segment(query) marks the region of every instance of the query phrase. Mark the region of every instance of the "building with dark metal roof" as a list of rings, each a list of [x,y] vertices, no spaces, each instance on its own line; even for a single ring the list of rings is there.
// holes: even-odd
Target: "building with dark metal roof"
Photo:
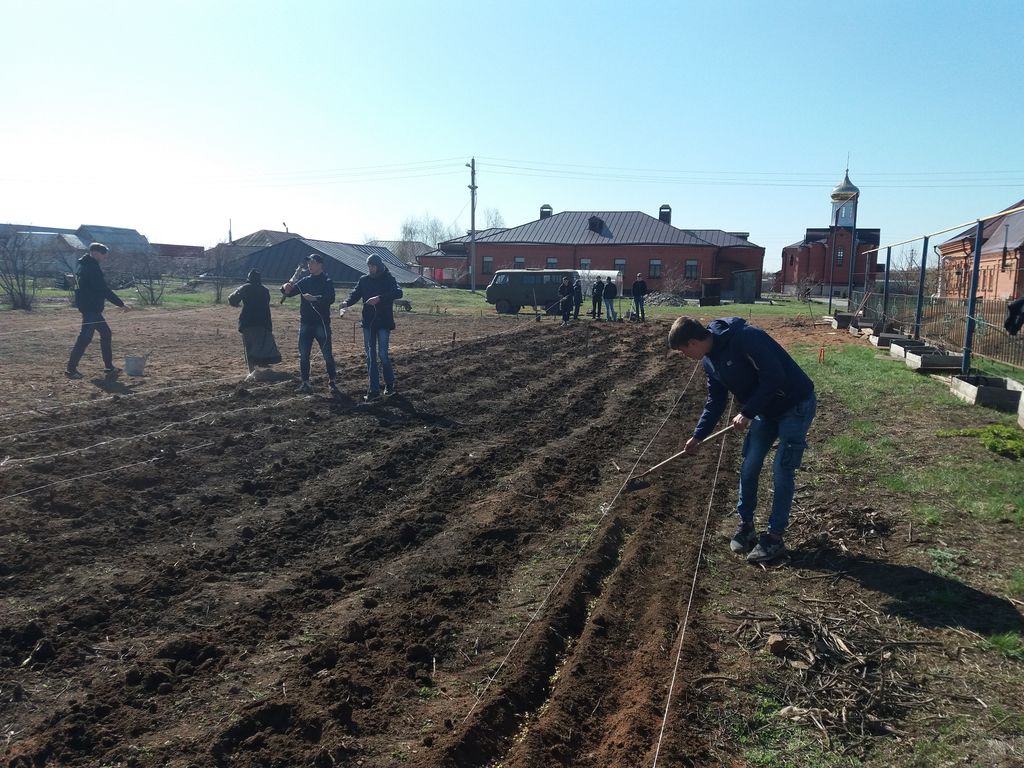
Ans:
[[[629,285],[639,273],[651,291],[665,290],[695,296],[707,294],[712,289],[724,296],[751,300],[759,296],[761,271],[763,267],[764,248],[749,241],[746,234],[707,229],[693,230],[672,226],[672,207],[663,204],[656,217],[637,211],[567,211],[555,213],[549,204],[541,207],[538,219],[516,227],[480,232],[476,235],[476,283],[485,286],[496,270],[510,268],[576,269],[583,271],[606,270],[619,272]],[[469,285],[468,236],[439,244],[439,252],[419,257],[422,263],[448,261],[445,265],[458,275],[455,285]],[[456,271],[459,262],[465,267]]]

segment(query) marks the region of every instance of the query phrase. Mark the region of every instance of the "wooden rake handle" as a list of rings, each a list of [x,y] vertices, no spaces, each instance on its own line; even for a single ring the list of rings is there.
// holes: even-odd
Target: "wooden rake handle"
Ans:
[[[684,449],[657,464],[640,474],[633,477],[632,480],[636,480],[643,477],[670,462],[684,455],[687,451]],[[734,424],[730,423],[729,425],[720,430],[710,435],[701,441],[702,444],[706,442],[710,441],[734,428]]]

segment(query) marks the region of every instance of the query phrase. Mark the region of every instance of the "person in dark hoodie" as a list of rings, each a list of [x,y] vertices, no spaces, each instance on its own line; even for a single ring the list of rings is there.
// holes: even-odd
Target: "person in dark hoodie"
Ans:
[[[107,376],[116,375],[120,369],[114,367],[112,353],[112,333],[103,316],[105,302],[109,301],[125,311],[129,308],[108,286],[101,268],[101,263],[108,253],[108,248],[102,243],[94,242],[89,247],[89,251],[78,260],[77,285],[75,292],[76,305],[82,316],[81,330],[71,352],[64,374],[71,379],[81,379],[82,375],[78,370],[78,365],[95,332],[99,332],[104,371]]]
[[[389,355],[389,343],[391,331],[395,329],[393,302],[404,295],[394,276],[388,269],[379,255],[371,254],[367,259],[368,274],[361,277],[348,297],[341,305],[340,315],[344,315],[347,308],[362,300],[363,304],[361,325],[363,330],[369,386],[363,401],[372,402],[381,397],[378,361],[383,375],[384,386],[383,395],[388,396],[395,394],[395,375]]]
[[[1004,328],[1010,336],[1016,336],[1024,325],[1024,297],[1019,297],[1014,301],[1010,302],[1007,307],[1007,312],[1004,324]]]
[[[707,328],[692,318],[678,318],[671,328],[668,341],[670,349],[702,363],[707,381],[708,395],[700,418],[684,449],[688,453],[696,453],[703,439],[713,431],[726,407],[728,394],[732,392],[741,410],[730,422],[739,430],[749,429],[744,439],[737,511],[740,521],[729,547],[736,553],[748,552],[747,560],[755,563],[773,560],[785,553],[783,535],[788,524],[795,486],[795,471],[800,467],[807,442],[807,434],[816,411],[816,397],[812,381],[787,352],[764,331],[738,317],[714,320]],[[777,439],[778,443],[773,466],[774,495],[766,532],[757,537],[754,521],[759,479],[764,460]]]
[[[583,299],[581,278],[577,274],[573,283],[573,320],[579,320],[579,314]]]
[[[600,279],[596,279],[591,289],[592,303],[592,317],[596,320],[601,318],[601,310],[604,288],[604,284]]]
[[[258,379],[257,367],[273,365],[281,362],[281,356],[274,339],[272,320],[270,310],[270,292],[262,283],[261,274],[254,269],[247,274],[247,282],[235,290],[228,298],[229,304],[234,307],[241,306],[238,328],[243,337],[244,353],[248,369],[247,382]]]
[[[297,294],[301,296],[298,342],[300,359],[300,384],[297,392],[310,394],[313,390],[310,381],[310,357],[314,340],[319,344],[328,377],[328,384],[331,391],[336,391],[336,368],[331,345],[331,324],[330,305],[334,303],[336,297],[332,279],[323,269],[323,256],[318,253],[312,253],[305,259],[309,274],[298,279],[299,271],[279,289],[284,297]]]
[[[562,317],[561,327],[566,327],[570,325],[573,303],[573,288],[569,281],[570,277],[566,275],[562,277],[558,290],[560,309]]]
[[[632,284],[631,290],[634,304],[634,310],[636,318],[641,322],[645,322],[645,297],[649,291],[646,283],[642,278],[642,274],[637,272],[636,279]]]

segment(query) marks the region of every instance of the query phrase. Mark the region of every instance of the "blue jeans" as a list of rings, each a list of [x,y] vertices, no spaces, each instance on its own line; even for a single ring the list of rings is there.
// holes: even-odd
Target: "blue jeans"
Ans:
[[[777,417],[766,419],[758,416],[750,423],[743,445],[743,460],[740,473],[737,513],[744,523],[753,525],[758,492],[759,477],[765,458],[777,438],[779,442],[773,464],[774,491],[768,529],[773,534],[782,535],[787,527],[795,488],[795,471],[800,467],[807,444],[807,434],[816,412],[816,395],[812,395]]]
[[[645,315],[644,296],[634,296],[634,303],[636,315],[642,320],[645,319]]]
[[[318,343],[323,356],[327,374],[330,381],[334,381],[336,377],[336,369],[332,350],[330,325],[323,323],[318,324],[300,324],[298,336],[298,340],[300,363],[300,376],[303,381],[308,381],[310,377],[310,355],[314,339]]]
[[[613,321],[617,319],[614,308],[614,299],[605,299],[606,316],[606,320]]]
[[[374,393],[380,393],[380,382],[378,374],[378,359],[382,370],[385,387],[390,388],[395,385],[395,378],[388,350],[391,330],[387,329],[372,329],[364,327],[363,332],[368,374],[369,392]]]
[[[82,312],[82,323],[80,333],[71,352],[67,366],[67,371],[72,372],[76,371],[79,363],[95,332],[99,332],[100,337],[101,355],[106,368],[113,368],[112,353],[112,333],[101,312]]]

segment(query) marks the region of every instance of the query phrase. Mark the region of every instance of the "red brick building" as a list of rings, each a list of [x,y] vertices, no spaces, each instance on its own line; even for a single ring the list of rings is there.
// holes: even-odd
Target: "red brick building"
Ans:
[[[476,283],[478,287],[488,284],[494,272],[506,268],[544,268],[588,270],[614,270],[622,273],[624,285],[630,285],[638,272],[652,291],[667,290],[682,291],[694,296],[709,293],[709,286],[726,298],[738,297],[752,300],[760,296],[760,277],[763,266],[764,248],[749,241],[747,233],[732,233],[719,230],[684,230],[671,225],[671,207],[662,205],[657,218],[637,211],[594,212],[570,211],[555,213],[545,204],[537,220],[517,227],[479,232],[476,239]],[[420,257],[420,264],[450,269],[458,277],[456,285],[469,286],[469,236],[439,244],[439,250]]]
[[[873,283],[879,270],[878,253],[864,254],[880,245],[880,230],[856,227],[856,210],[859,203],[859,189],[851,183],[847,172],[842,182],[831,192],[832,210],[830,227],[807,229],[803,240],[783,248],[781,269],[773,289],[780,293],[828,296],[830,283],[833,296],[846,298],[851,265],[850,255],[854,252],[852,241],[855,235],[857,257],[853,266],[853,284],[856,290],[865,284],[865,265],[867,269],[867,283]]]
[[[1018,211],[987,220],[983,226],[981,255],[977,296],[984,299],[1006,300],[1024,297],[1024,211]],[[936,247],[940,256],[940,296],[948,298],[968,298],[973,266],[973,256],[976,227],[971,227]],[[1003,210],[1010,211],[1024,206],[1024,199]]]

